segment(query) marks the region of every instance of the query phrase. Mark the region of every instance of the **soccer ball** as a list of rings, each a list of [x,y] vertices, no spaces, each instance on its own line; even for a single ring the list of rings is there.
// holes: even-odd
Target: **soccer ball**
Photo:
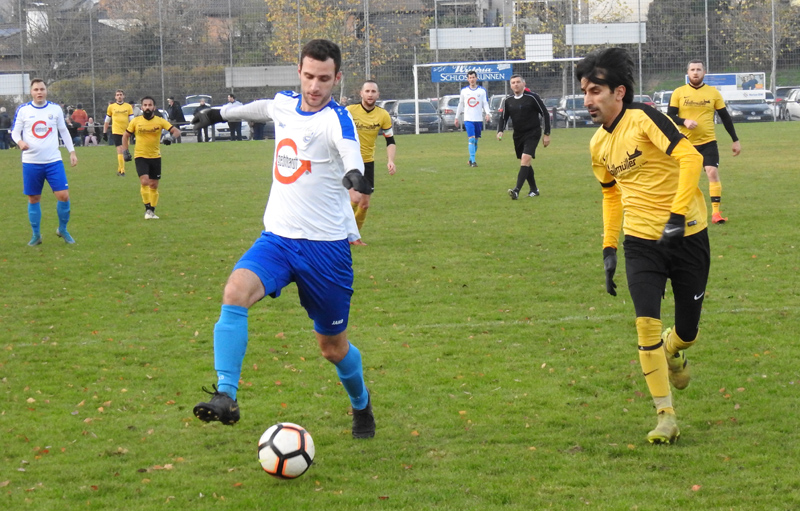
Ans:
[[[277,478],[286,479],[292,479],[300,476],[306,472],[312,463],[315,455],[315,447],[311,435],[302,427],[296,424],[286,422],[274,425],[267,429],[261,437],[258,444],[258,456],[263,469],[269,474]]]

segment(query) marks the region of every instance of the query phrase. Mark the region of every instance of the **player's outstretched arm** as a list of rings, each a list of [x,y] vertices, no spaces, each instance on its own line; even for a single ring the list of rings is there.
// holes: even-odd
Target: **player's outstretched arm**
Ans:
[[[222,122],[225,122],[219,110],[210,108],[200,111],[192,120],[192,124],[196,130],[205,128],[214,124]]]

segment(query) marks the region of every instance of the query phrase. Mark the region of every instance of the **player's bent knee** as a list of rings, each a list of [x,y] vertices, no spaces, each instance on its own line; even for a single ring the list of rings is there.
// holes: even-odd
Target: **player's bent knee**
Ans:
[[[223,304],[240,306],[248,308],[265,296],[264,287],[259,278],[255,273],[248,269],[240,268],[232,272],[226,284],[223,294]]]

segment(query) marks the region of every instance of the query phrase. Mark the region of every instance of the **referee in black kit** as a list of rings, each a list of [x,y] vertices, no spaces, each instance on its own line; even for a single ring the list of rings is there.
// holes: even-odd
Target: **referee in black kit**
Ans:
[[[515,74],[510,79],[510,86],[513,93],[505,98],[503,116],[498,124],[497,141],[501,140],[507,122],[510,117],[514,127],[513,138],[517,157],[521,162],[516,185],[513,189],[509,189],[508,193],[512,200],[518,199],[520,191],[526,180],[530,187],[529,197],[537,197],[540,193],[535,181],[531,160],[535,158],[535,151],[542,134],[541,116],[544,121],[543,147],[547,147],[550,142],[550,117],[546,107],[540,96],[526,88],[525,80],[519,75]]]

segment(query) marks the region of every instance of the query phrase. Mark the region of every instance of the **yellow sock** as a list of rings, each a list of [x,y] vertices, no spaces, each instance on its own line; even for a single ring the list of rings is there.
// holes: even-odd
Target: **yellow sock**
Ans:
[[[364,209],[357,207],[355,211],[355,217],[357,224],[358,229],[361,230],[365,221],[367,214],[368,209]]]
[[[150,204],[150,190],[149,186],[144,185],[140,185],[140,193],[144,204]]]
[[[647,317],[637,317],[636,322],[638,337],[638,344],[640,363],[649,390],[659,413],[672,408],[671,393],[669,385],[667,360],[662,345],[661,336],[662,324],[661,320]]]
[[[721,191],[722,189],[721,182],[709,182],[709,192],[710,198],[712,205],[712,213],[719,213],[720,209],[721,199]]]
[[[118,154],[117,156],[118,162],[118,172],[123,173],[125,173],[124,158],[122,154]]]
[[[158,189],[149,188],[149,192],[150,202],[151,205],[154,209],[156,207],[159,199],[159,193]]]
[[[354,213],[357,211],[358,207],[358,203],[354,202],[351,202],[351,206]]]
[[[690,348],[692,346],[699,336],[699,332],[692,341],[685,341],[680,338],[677,334],[674,327],[670,331],[669,335],[665,341],[665,346],[666,350],[670,355],[674,355],[680,351]]]

